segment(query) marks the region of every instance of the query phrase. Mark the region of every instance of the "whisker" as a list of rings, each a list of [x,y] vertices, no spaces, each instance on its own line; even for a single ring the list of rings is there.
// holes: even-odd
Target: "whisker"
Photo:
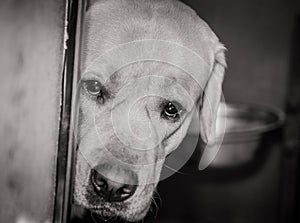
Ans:
[[[154,208],[153,204],[150,208],[150,211],[149,211],[153,216],[155,219],[157,216],[156,214],[157,212],[153,210]]]
[[[162,199],[160,195],[156,189],[153,194],[153,197],[158,199],[159,201],[159,206],[163,205],[162,204]]]
[[[153,205],[151,207],[151,212],[156,220],[158,213],[160,209],[161,201],[161,199],[157,191],[154,191],[153,197],[151,197],[151,200]],[[159,200],[159,206],[158,204],[155,198],[158,198]],[[159,196],[155,197],[156,193]]]
[[[155,206],[156,212],[159,211],[159,207],[155,199],[153,198],[151,199],[153,203]]]

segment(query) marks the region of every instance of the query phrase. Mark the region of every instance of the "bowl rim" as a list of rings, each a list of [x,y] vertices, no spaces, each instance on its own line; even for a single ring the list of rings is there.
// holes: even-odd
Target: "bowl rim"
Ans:
[[[229,137],[233,139],[233,141],[240,141],[241,139],[234,140],[233,136],[241,136],[249,139],[258,138],[265,133],[275,130],[283,126],[284,122],[285,124],[286,117],[285,113],[279,108],[272,105],[257,103],[221,103],[219,107],[218,117],[222,116],[223,112],[223,117],[230,117],[228,109],[236,112],[243,111],[243,113],[251,112],[256,111],[261,114],[266,115],[271,115],[276,119],[269,123],[264,123],[261,125],[253,127],[246,129],[237,129],[224,132],[226,133],[217,134],[216,141],[225,140],[229,138]],[[189,131],[188,135],[197,135],[194,133]],[[227,119],[225,118],[225,130],[226,128]]]
[[[268,123],[264,123],[261,125],[247,129],[226,131],[224,135],[234,134],[249,133],[260,134],[274,130],[283,125],[285,121],[285,113],[280,109],[274,106],[263,104],[253,103],[249,104],[243,103],[223,103],[219,105],[221,110],[224,106],[226,108],[225,112],[226,112],[225,116],[228,115],[228,109],[233,109],[237,112],[242,111],[246,113],[252,111],[257,111],[257,113],[268,115],[271,115],[277,119],[272,122]]]

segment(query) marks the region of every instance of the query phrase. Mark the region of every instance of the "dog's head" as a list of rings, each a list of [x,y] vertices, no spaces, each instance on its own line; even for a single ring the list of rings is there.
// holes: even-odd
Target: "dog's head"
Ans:
[[[200,19],[193,10],[180,2],[172,0],[110,0],[108,1],[97,1],[89,7],[85,20],[85,30],[83,42],[82,77],[80,84],[78,138],[78,152],[77,156],[74,199],[77,203],[104,217],[119,217],[128,221],[135,221],[144,217],[150,206],[153,193],[160,177],[160,173],[166,156],[176,149],[185,135],[194,112],[200,108],[200,127],[202,139],[207,143],[214,139],[216,117],[221,95],[221,87],[225,65],[224,48],[207,24]]]

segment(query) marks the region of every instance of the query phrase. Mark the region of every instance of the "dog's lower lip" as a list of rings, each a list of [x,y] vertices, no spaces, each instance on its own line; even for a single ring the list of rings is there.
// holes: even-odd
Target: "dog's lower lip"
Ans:
[[[111,211],[106,209],[106,210],[95,208],[91,209],[90,208],[91,214],[91,216],[94,222],[103,223],[126,223],[124,222],[133,223],[137,223],[141,221],[129,221],[121,217],[116,215],[112,212]]]
[[[91,209],[92,213],[96,213],[94,214],[100,215],[104,217],[109,217],[114,216],[114,214],[111,210],[100,208],[93,208]]]
[[[97,219],[102,221],[103,222],[114,222],[114,221],[117,217],[112,213],[111,212],[106,210],[102,210],[94,209],[91,214],[93,218],[93,219]]]

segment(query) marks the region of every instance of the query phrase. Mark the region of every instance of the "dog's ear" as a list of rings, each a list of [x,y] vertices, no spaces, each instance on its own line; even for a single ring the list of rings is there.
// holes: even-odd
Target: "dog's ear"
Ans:
[[[225,67],[226,69],[225,53],[224,53],[226,49],[223,45],[219,44],[218,50],[216,50],[215,55],[215,59],[213,67],[211,71],[211,74],[207,83],[205,87],[203,96],[202,97],[202,102],[200,110],[200,131],[202,140],[208,145],[213,144],[215,140],[216,134],[216,125],[217,113],[219,105],[221,100],[222,92],[222,85],[224,77]]]

